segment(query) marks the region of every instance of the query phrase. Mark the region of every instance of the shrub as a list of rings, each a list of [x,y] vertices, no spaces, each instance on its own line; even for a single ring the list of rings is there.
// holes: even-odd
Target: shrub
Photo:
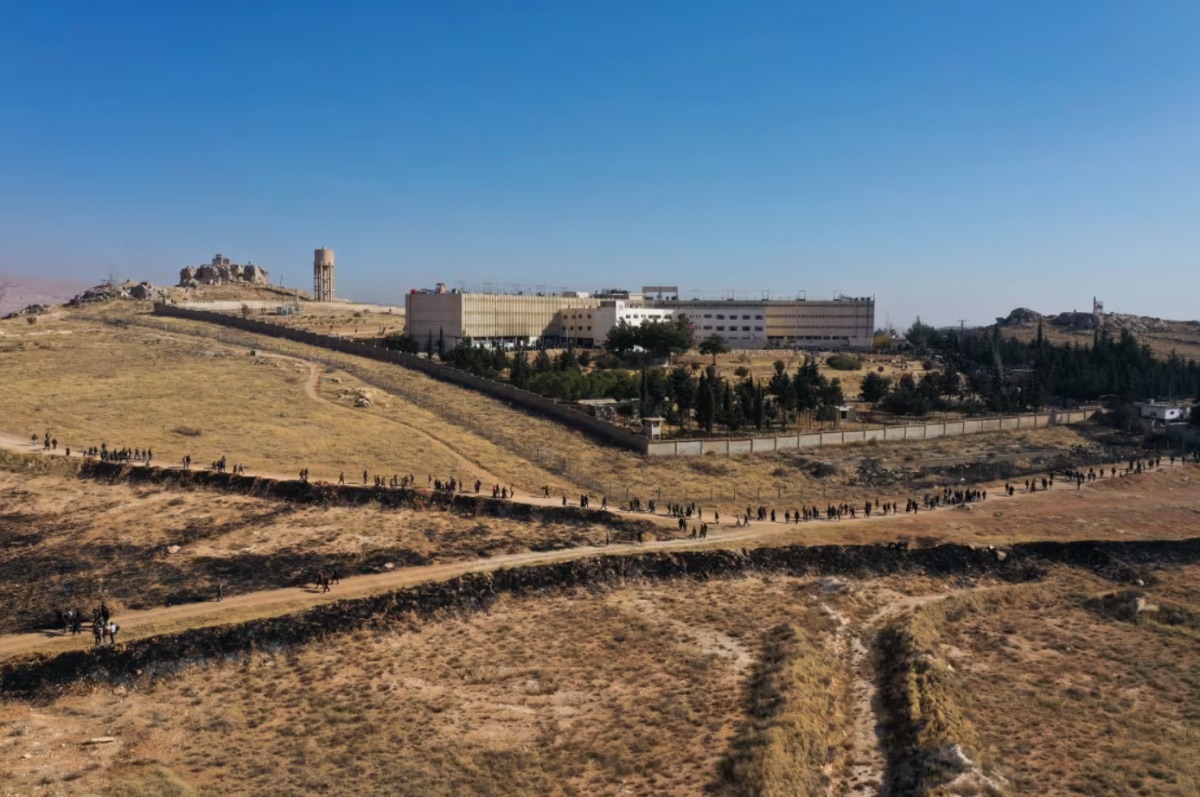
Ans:
[[[855,356],[843,354],[835,354],[826,359],[826,364],[836,370],[852,371],[853,370],[861,370],[863,366],[862,360]]]
[[[740,378],[744,378],[748,376],[750,372],[749,368],[745,366],[738,366],[734,372],[735,376]]]

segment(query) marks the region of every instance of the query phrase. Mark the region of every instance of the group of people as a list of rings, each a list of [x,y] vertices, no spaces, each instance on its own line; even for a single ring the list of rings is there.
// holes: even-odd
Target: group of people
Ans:
[[[314,582],[316,586],[322,593],[329,593],[332,585],[340,583],[337,569],[335,567],[328,570],[322,569],[318,570],[314,577]]]
[[[86,459],[97,459],[104,462],[127,463],[142,463],[148,466],[152,463],[153,453],[151,449],[136,447],[109,448],[106,442],[102,442],[99,446],[93,446],[83,449],[82,456]],[[47,430],[42,442],[44,452],[58,451],[58,440]],[[71,448],[64,446],[64,453],[67,457],[71,457]],[[38,440],[37,435],[32,435],[32,442],[35,446]]]
[[[114,644],[120,627],[113,621],[110,611],[106,603],[102,603],[91,612],[90,625],[92,629],[95,646],[108,645]],[[64,629],[64,634],[77,635],[81,633],[83,624],[86,616],[83,610],[78,608],[56,609],[56,626]]]

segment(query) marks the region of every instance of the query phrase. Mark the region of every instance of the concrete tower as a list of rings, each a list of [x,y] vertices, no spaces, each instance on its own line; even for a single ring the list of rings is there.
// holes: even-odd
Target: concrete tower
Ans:
[[[334,279],[335,257],[333,250],[323,247],[315,250],[314,257],[314,283],[313,300],[321,302],[334,301]]]

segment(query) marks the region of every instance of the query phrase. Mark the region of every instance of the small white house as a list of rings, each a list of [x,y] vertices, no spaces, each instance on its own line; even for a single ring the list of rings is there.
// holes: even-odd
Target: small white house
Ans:
[[[644,436],[651,440],[659,440],[662,436],[662,424],[664,419],[660,417],[642,417],[643,432]]]
[[[1151,400],[1146,402],[1134,402],[1140,419],[1168,422],[1177,422],[1187,420],[1190,414],[1190,407],[1178,403],[1166,402],[1159,402]]]

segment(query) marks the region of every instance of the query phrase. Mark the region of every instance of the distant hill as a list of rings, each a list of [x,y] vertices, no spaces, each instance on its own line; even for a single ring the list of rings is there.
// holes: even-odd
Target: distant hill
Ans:
[[[1200,320],[1180,321],[1118,313],[1102,314],[1103,323],[1116,334],[1121,329],[1128,329],[1140,342],[1149,345],[1159,356],[1167,356],[1173,349],[1182,357],[1200,360]],[[1055,314],[1042,314],[1028,308],[1016,308],[1006,317],[998,318],[993,328],[999,328],[1003,334],[1010,334],[1022,339],[1032,339],[1036,334],[1038,323],[1042,322],[1043,334],[1051,342],[1091,342],[1095,327],[1095,316],[1089,312],[1063,312]]]
[[[31,304],[63,304],[89,286],[83,281],[73,282],[0,274],[0,317],[23,309]]]

